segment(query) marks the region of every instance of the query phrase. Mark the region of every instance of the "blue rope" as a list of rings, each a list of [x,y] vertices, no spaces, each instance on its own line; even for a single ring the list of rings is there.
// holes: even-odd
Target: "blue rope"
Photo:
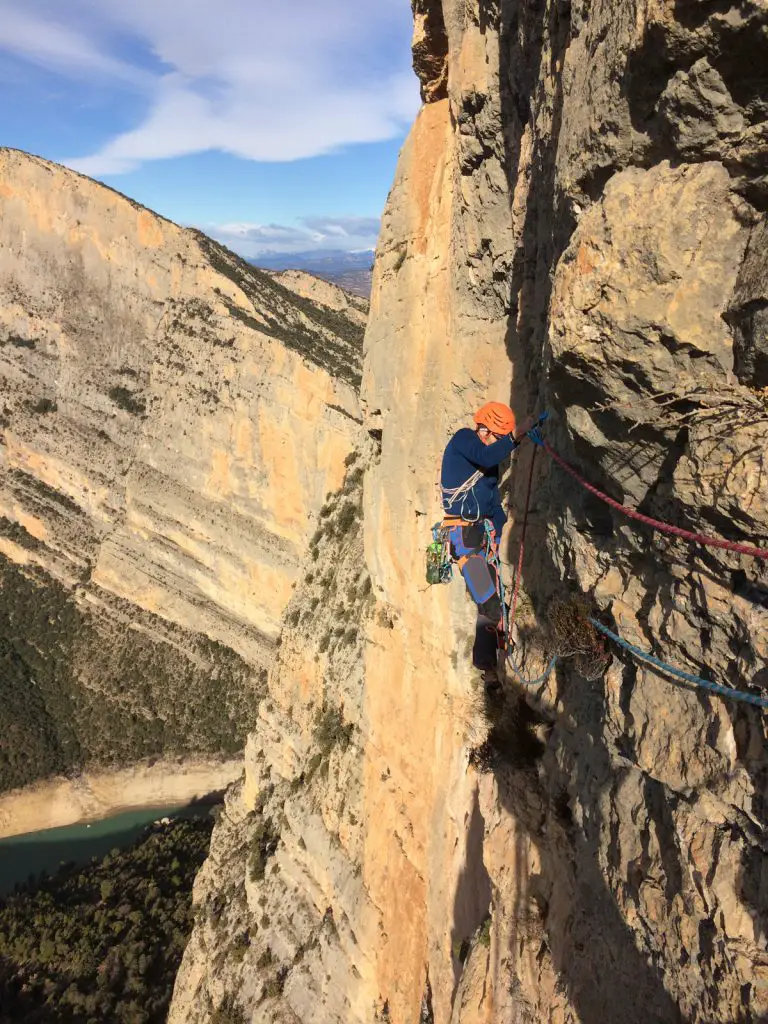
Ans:
[[[507,660],[519,682],[528,687],[535,687],[545,682],[554,668],[558,660],[558,656],[553,656],[547,668],[543,674],[534,679],[529,679],[524,676],[520,668],[513,659],[511,651],[507,651],[506,656]]]
[[[757,696],[717,684],[669,665],[653,655],[631,644],[610,630],[591,616],[588,621],[597,629],[616,643],[640,658],[652,664],[660,670],[724,697],[762,707],[768,707],[768,698]]]

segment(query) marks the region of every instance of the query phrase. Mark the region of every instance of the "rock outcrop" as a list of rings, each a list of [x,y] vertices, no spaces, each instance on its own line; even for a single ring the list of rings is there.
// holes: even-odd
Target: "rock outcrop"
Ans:
[[[330,652],[325,616],[345,618],[313,578],[300,584],[246,762],[246,778],[214,835],[212,860],[197,886],[199,923],[178,981],[172,1020],[207,1020],[217,1012],[252,1021],[532,1022],[757,1021],[768,1015],[765,726],[761,710],[684,687],[613,649],[599,674],[569,657],[533,689],[509,681],[503,711],[488,709],[472,689],[468,657],[472,612],[460,588],[425,589],[421,555],[437,510],[433,485],[443,443],[484,398],[511,400],[519,416],[549,408],[548,439],[594,484],[628,506],[690,529],[765,546],[768,531],[765,479],[768,421],[765,389],[765,220],[768,209],[768,16],[764,3],[609,2],[415,2],[415,61],[425,102],[403,150],[377,253],[363,380],[367,451],[361,534],[329,557],[346,594],[357,593],[362,548],[376,604],[353,612],[362,628],[352,659]],[[689,671],[752,693],[768,693],[768,569],[765,562],[656,535],[613,512],[542,455],[536,461],[517,639],[526,674],[539,676],[558,641],[552,601],[580,598],[629,641]],[[506,560],[515,561],[530,448],[521,452],[507,486],[513,521],[503,544]]]
[[[95,760],[123,760],[170,751],[220,752],[240,749],[252,721],[313,522],[325,495],[340,485],[357,430],[363,311],[360,305],[323,304],[257,270],[199,233],[184,230],[82,176],[17,151],[0,150],[0,596],[0,655],[6,668],[1,733],[20,738],[3,753],[3,787]]]

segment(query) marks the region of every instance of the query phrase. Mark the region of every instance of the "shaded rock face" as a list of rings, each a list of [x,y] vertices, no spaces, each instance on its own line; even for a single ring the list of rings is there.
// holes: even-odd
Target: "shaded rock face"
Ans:
[[[483,400],[511,401],[519,416],[549,408],[548,440],[591,481],[619,501],[682,527],[766,546],[768,413],[763,387],[768,13],[762,3],[515,2],[479,3],[415,3],[415,65],[426,101],[406,142],[383,219],[367,333],[362,395],[368,436],[361,545],[376,604],[358,613],[365,637],[356,664],[322,659],[323,628],[289,629],[268,688],[281,717],[262,715],[229,823],[218,827],[212,846],[238,892],[239,909],[196,931],[177,986],[178,1021],[224,1007],[254,1020],[513,1022],[757,1021],[768,1015],[765,726],[761,711],[680,686],[617,651],[606,651],[601,672],[580,673],[570,656],[533,688],[508,681],[502,708],[489,708],[474,688],[468,662],[473,612],[458,583],[438,590],[422,583],[423,550],[438,512],[434,486],[443,445]],[[556,646],[552,600],[577,596],[628,640],[687,670],[752,693],[768,693],[768,566],[717,549],[705,550],[637,528],[582,489],[542,454],[535,461],[516,649],[526,675],[539,676]],[[319,776],[311,772],[314,726],[289,727],[303,692],[323,693],[353,730]],[[524,488],[532,454],[526,447],[505,480],[512,521],[501,548],[508,568],[517,558]],[[248,880],[248,847],[267,854],[264,879]],[[316,598],[304,582],[295,594],[300,624]],[[201,909],[216,898],[213,870],[197,889]],[[348,794],[356,824],[342,821],[341,794]],[[301,776],[310,787],[303,802],[288,790]],[[206,964],[206,948],[216,948],[216,971]]]
[[[412,41],[413,67],[420,81],[422,101],[429,102],[445,98],[447,94],[447,70],[448,42],[445,30],[442,6],[439,0],[412,0],[411,6],[414,19],[414,31]]]
[[[237,750],[249,728],[315,512],[327,491],[339,486],[356,427],[362,329],[360,310],[326,306],[287,288],[196,232],[185,231],[88,179],[16,151],[0,150],[0,557],[1,563],[0,650],[15,677],[3,703],[3,732],[45,733],[33,776],[103,758],[129,759],[161,750]],[[23,764],[14,762],[2,784],[27,782]]]
[[[761,225],[754,229],[737,280],[736,286],[726,318],[733,331],[734,347],[734,370],[741,383],[758,388],[768,388],[768,265],[765,254],[768,243],[768,220],[764,219]]]

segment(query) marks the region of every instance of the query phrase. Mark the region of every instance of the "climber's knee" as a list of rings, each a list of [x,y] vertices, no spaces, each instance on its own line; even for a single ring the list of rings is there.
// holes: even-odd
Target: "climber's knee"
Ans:
[[[463,563],[461,571],[470,594],[475,603],[480,607],[497,596],[495,580],[491,575],[488,565],[483,554],[477,554],[469,557]]]
[[[497,626],[501,623],[502,617],[502,609],[499,597],[494,588],[494,593],[489,599],[477,605],[479,612]]]

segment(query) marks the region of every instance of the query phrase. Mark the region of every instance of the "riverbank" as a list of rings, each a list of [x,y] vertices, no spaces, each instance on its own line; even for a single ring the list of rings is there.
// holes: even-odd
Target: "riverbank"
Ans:
[[[73,780],[57,778],[0,795],[0,839],[95,820],[137,809],[176,805],[180,806],[224,789],[240,776],[243,765],[242,758],[223,761],[158,761],[109,772],[87,772]]]

